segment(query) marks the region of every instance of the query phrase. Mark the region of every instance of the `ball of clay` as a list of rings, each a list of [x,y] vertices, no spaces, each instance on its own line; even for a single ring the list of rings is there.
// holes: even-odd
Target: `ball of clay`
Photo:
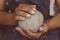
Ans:
[[[32,16],[30,17],[32,18],[26,19],[23,21],[19,21],[18,24],[22,29],[26,27],[27,28],[31,31],[33,32],[37,32],[40,26],[43,24],[44,18],[41,12],[40,11],[36,11],[34,15]]]

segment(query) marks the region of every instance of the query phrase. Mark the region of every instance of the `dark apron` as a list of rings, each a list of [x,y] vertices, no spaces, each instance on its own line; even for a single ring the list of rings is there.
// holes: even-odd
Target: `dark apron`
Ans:
[[[37,39],[29,39],[23,36],[16,31],[14,27],[7,27],[6,29],[5,27],[5,32],[3,37],[2,40],[59,40],[58,29],[53,30],[46,33],[45,32],[45,36],[44,34],[41,38]],[[49,17],[50,19],[49,10],[50,0],[19,0],[17,3],[16,0],[8,0],[8,4],[9,4],[7,9],[8,10],[6,11],[11,10],[13,13],[15,9],[17,6],[17,5],[25,3],[26,4],[33,4],[37,5],[37,10],[41,11],[43,14],[45,18],[46,21]]]

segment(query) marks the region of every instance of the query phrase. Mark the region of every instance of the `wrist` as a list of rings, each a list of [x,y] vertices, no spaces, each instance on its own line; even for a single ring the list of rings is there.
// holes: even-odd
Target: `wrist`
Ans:
[[[16,25],[15,14],[6,12],[0,12],[0,25],[5,25],[12,26]]]
[[[17,25],[17,22],[15,16],[17,16],[13,13],[7,14],[10,16],[8,18],[10,19],[10,23],[12,24],[9,24],[13,26]]]

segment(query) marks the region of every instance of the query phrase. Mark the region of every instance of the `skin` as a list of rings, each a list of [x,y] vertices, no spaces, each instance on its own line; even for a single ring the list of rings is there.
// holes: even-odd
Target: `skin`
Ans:
[[[43,35],[44,33],[47,32],[48,30],[55,29],[60,27],[60,18],[59,18],[60,17],[60,14],[55,15],[53,18],[51,19],[49,21],[47,20],[48,21],[43,24],[42,28],[45,29],[42,31],[39,29],[39,32],[38,33],[33,33],[26,28],[22,29],[18,26],[15,29],[24,36],[31,39],[38,38]],[[25,20],[26,18],[30,18],[30,16],[27,16],[27,14],[31,15],[32,16],[33,13],[31,11],[35,11],[35,9],[32,8],[35,8],[35,5],[30,5],[30,6],[28,6],[24,4],[24,6],[23,7],[21,7],[22,5],[21,6],[20,5],[16,8],[16,10],[15,10],[15,14],[14,14],[15,16],[14,17],[15,17],[15,20]],[[4,0],[0,0],[0,12],[3,12],[3,15],[5,13],[4,10],[5,10],[5,1]],[[60,9],[60,1],[59,0],[56,0],[57,1],[57,5],[59,10]],[[27,8],[30,9],[30,11],[27,10],[25,8]],[[24,11],[21,11],[21,10],[24,9]],[[28,13],[25,12],[24,11],[27,11]],[[22,8],[22,9],[19,9],[19,8]],[[18,11],[19,13],[17,13]],[[46,30],[45,32],[44,30]],[[6,14],[6,15],[8,15]],[[32,6],[32,7],[31,7]],[[32,13],[32,14],[31,13]],[[10,15],[10,14],[9,14]],[[15,14],[16,14],[16,15]],[[51,24],[52,23],[52,24]]]
[[[40,35],[42,35],[43,32],[40,32],[40,31],[38,33],[33,33],[30,31],[27,28],[21,29],[20,27],[16,27],[16,30],[19,31],[19,33],[21,33],[22,35],[28,37],[28,38],[36,38],[36,37],[39,38]],[[30,8],[33,7],[33,5],[26,5],[26,4],[24,4],[22,5],[20,4],[17,8],[16,10],[17,10],[17,12],[19,12],[20,10],[22,10],[21,8],[25,8],[23,10],[25,9],[25,11],[27,11],[27,12],[31,13],[31,9],[28,8]],[[35,12],[35,9],[34,9]],[[33,14],[30,14],[33,15]],[[20,5],[21,5],[21,6]],[[28,6],[28,7],[27,6]],[[34,7],[35,8],[35,7]],[[28,9],[29,9],[29,10]],[[19,13],[18,13],[19,14]],[[21,14],[20,14],[21,15]]]
[[[0,25],[10,25],[11,26],[13,24],[14,25],[16,21],[18,21],[18,20],[24,20],[31,17],[34,13],[35,12],[35,5],[28,5],[28,6],[24,4],[23,5],[19,5],[20,6],[16,8],[14,13],[5,12],[5,7],[6,7],[6,0],[0,0],[0,17],[1,19],[0,19]],[[3,30],[0,29],[0,33],[1,35],[0,35],[0,40],[3,34]],[[24,7],[26,7],[27,8],[27,10],[25,10],[25,8]],[[22,9],[24,9],[24,11],[21,11]],[[30,11],[28,11],[28,9],[30,9]],[[24,12],[24,11],[27,11],[27,12]],[[19,8],[21,8],[20,10]],[[33,11],[32,13],[31,11]],[[24,5],[24,6],[23,6]],[[18,13],[19,12],[19,13]],[[28,12],[28,13],[27,12]],[[5,19],[4,19],[5,18]],[[13,20],[12,19],[13,19]]]
[[[34,5],[30,5],[24,4],[20,4],[15,10],[16,17],[17,19],[21,18],[20,21],[22,18],[23,16],[24,20],[27,18],[29,18],[35,13],[36,9],[35,10],[36,6]],[[25,11],[27,12],[24,12]],[[18,17],[19,18],[17,18],[17,17]]]
[[[58,13],[52,18],[48,20],[45,20],[47,21],[43,24],[42,28],[45,29],[41,31],[40,29],[40,32],[36,33],[33,33],[26,28],[25,29],[21,29],[18,25],[18,27],[16,27],[16,30],[24,36],[31,39],[35,38],[39,38],[40,37],[46,32],[49,30],[56,29],[56,28],[60,28],[60,12]],[[59,11],[60,9],[60,0],[56,0]],[[44,31],[45,30],[47,31]]]

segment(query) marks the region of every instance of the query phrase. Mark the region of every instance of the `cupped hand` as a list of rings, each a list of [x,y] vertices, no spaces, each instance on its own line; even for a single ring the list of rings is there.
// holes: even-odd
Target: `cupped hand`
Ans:
[[[24,28],[23,29],[18,26],[17,28],[16,26],[16,29],[19,33],[28,38],[33,39],[37,39],[41,37],[44,33],[48,31],[48,29],[46,25],[45,24],[39,28],[39,32],[34,33],[29,30],[30,29]]]

